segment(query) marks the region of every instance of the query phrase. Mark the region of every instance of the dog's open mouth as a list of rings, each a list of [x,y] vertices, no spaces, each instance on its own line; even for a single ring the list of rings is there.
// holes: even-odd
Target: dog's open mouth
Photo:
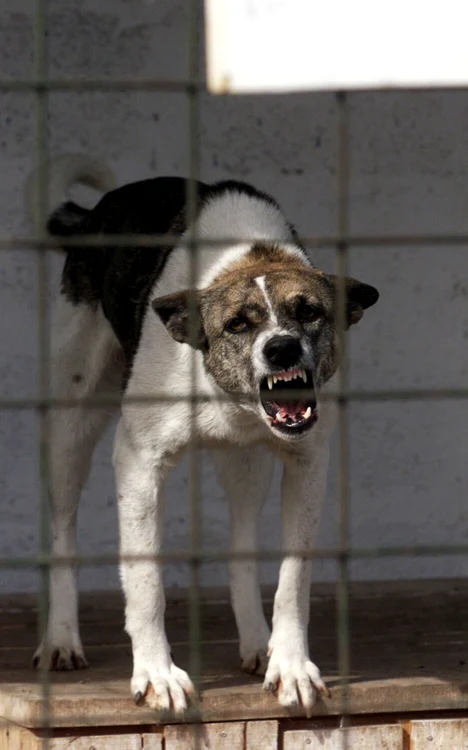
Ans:
[[[301,433],[313,426],[317,419],[315,392],[314,394],[312,372],[301,368],[296,368],[273,374],[263,379],[260,385],[260,399],[263,407],[270,421],[271,426],[284,433],[293,434]]]

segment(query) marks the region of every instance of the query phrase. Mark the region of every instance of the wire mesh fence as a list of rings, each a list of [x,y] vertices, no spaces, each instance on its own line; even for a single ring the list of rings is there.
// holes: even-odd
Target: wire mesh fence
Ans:
[[[349,566],[350,560],[377,557],[468,554],[468,544],[448,545],[394,546],[359,549],[350,545],[348,422],[348,404],[355,401],[467,399],[468,388],[368,390],[349,389],[345,332],[346,326],[346,306],[344,278],[347,274],[348,256],[354,246],[372,246],[383,251],[390,246],[468,245],[468,235],[394,235],[352,236],[349,230],[349,131],[347,94],[341,91],[336,97],[336,111],[338,127],[337,190],[338,221],[335,236],[300,237],[306,248],[327,247],[336,249],[336,267],[339,278],[338,303],[340,375],[337,390],[321,396],[338,404],[338,473],[337,496],[339,539],[335,547],[301,550],[269,549],[256,553],[256,560],[279,560],[288,554],[312,559],[334,559],[339,571],[336,600],[338,623],[338,662],[341,681],[341,713],[344,726],[348,715],[348,692],[350,668],[349,613]],[[39,375],[38,396],[31,398],[0,398],[0,410],[36,410],[39,418],[40,493],[39,498],[39,554],[33,557],[0,557],[0,567],[6,569],[34,567],[41,572],[38,599],[40,637],[46,631],[49,572],[50,566],[91,566],[117,564],[120,558],[115,555],[76,555],[52,556],[49,543],[48,513],[50,414],[53,409],[71,409],[78,406],[91,410],[106,405],[120,405],[121,399],[111,395],[98,395],[76,399],[55,397],[50,390],[50,326],[47,297],[49,283],[48,252],[55,247],[97,247],[104,246],[157,248],[182,239],[177,235],[95,235],[52,239],[43,230],[35,237],[13,237],[0,240],[0,249],[29,249],[36,253],[38,296],[37,318]],[[38,173],[36,196],[38,227],[45,227],[48,214],[47,195],[48,144],[47,139],[48,93],[56,91],[103,91],[184,92],[187,96],[189,131],[189,185],[186,208],[189,227],[196,227],[196,182],[199,177],[199,96],[204,87],[198,68],[199,40],[195,3],[190,3],[189,40],[189,68],[186,80],[174,81],[154,78],[135,80],[53,80],[48,77],[47,50],[47,0],[36,0],[34,47],[35,75],[31,80],[0,80],[0,91],[34,92],[36,99],[36,158]],[[192,347],[191,366],[192,393],[185,396],[191,405],[191,430],[188,491],[190,512],[190,543],[187,552],[167,553],[150,557],[162,563],[186,563],[190,569],[190,674],[197,688],[202,670],[200,644],[200,566],[206,562],[251,559],[251,554],[203,550],[201,536],[200,476],[197,457],[196,408],[206,398],[197,392],[195,351]],[[50,696],[50,672],[41,669],[42,702],[42,725],[46,729],[51,727]],[[198,240],[194,229],[186,241],[190,254],[191,290],[196,286]],[[124,396],[124,400],[140,406],[170,400],[167,394],[148,393],[136,396]],[[203,718],[199,710],[191,709],[185,718],[197,725]],[[190,302],[194,327],[196,318],[195,292]],[[145,560],[144,555],[129,559]],[[347,736],[344,732],[343,743],[346,748]],[[174,396],[175,402],[184,397]],[[219,237],[212,242],[219,245]]]

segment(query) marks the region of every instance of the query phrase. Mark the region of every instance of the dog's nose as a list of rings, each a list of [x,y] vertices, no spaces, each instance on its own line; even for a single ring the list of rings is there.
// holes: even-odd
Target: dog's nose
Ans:
[[[272,337],[264,346],[264,354],[267,360],[272,364],[286,369],[296,364],[301,356],[302,350],[300,342],[294,337],[286,335]]]

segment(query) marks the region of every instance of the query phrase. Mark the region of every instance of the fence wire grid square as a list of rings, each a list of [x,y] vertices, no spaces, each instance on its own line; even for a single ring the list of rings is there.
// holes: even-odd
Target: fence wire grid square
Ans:
[[[381,557],[468,554],[468,544],[351,548],[349,530],[348,403],[354,401],[467,399],[468,389],[435,389],[351,390],[348,386],[345,329],[345,284],[349,252],[352,246],[379,246],[383,249],[393,246],[468,245],[468,235],[384,235],[352,236],[349,232],[349,144],[348,95],[342,90],[336,94],[338,132],[337,193],[338,221],[335,235],[300,237],[307,249],[328,247],[335,250],[338,276],[338,311],[340,351],[339,387],[336,392],[325,397],[336,401],[338,408],[338,483],[337,500],[339,527],[339,540],[337,546],[310,550],[261,550],[254,556],[259,560],[278,560],[286,554],[336,560],[339,572],[336,597],[338,625],[338,664],[341,687],[341,707],[342,725],[346,725],[350,666],[349,639],[349,566],[351,559]],[[156,248],[168,242],[168,235],[133,235],[72,237],[56,239],[46,236],[45,229],[32,237],[13,237],[0,240],[0,249],[25,248],[35,251],[37,267],[38,311],[38,348],[39,370],[38,396],[30,398],[0,398],[0,410],[36,410],[39,417],[40,504],[39,513],[39,552],[36,557],[0,557],[0,568],[34,568],[40,571],[38,602],[40,636],[46,631],[49,569],[53,565],[116,565],[120,558],[116,555],[93,555],[52,558],[49,545],[48,513],[49,443],[49,414],[52,409],[79,406],[90,409],[118,403],[114,397],[99,396],[74,399],[53,398],[50,392],[50,351],[47,291],[49,285],[48,252],[55,245],[62,247],[115,245]],[[204,87],[198,69],[199,53],[198,15],[195,2],[189,2],[189,67],[186,80],[154,79],[51,79],[48,75],[47,22],[47,0],[36,0],[34,31],[34,75],[31,80],[0,80],[0,92],[35,92],[37,188],[36,193],[38,227],[45,227],[48,210],[47,183],[48,141],[47,128],[49,92],[117,91],[182,92],[186,93],[188,108],[189,177],[186,207],[189,227],[195,228],[196,204],[196,181],[199,175],[199,131],[198,98]],[[199,570],[201,563],[232,560],[232,553],[203,550],[201,544],[200,485],[196,455],[195,418],[196,408],[202,397],[196,395],[195,353],[192,348],[191,440],[189,454],[190,549],[185,553],[168,553],[157,557],[162,563],[186,562],[190,567],[189,608],[190,674],[197,687],[202,669],[200,647],[200,593]],[[49,671],[41,670],[43,725],[45,729],[51,727]],[[189,240],[191,287],[193,291],[197,272],[197,239],[194,228]],[[128,401],[142,403],[162,400],[157,394],[147,394],[140,397],[123,397]],[[201,714],[193,708],[186,717],[195,725],[201,721]],[[343,748],[347,747],[347,733],[343,732]],[[253,555],[237,554],[236,558],[245,559]],[[192,313],[195,313],[195,297],[192,293]],[[197,733],[197,746],[201,747],[201,736]],[[45,749],[50,745],[46,736],[43,741]]]

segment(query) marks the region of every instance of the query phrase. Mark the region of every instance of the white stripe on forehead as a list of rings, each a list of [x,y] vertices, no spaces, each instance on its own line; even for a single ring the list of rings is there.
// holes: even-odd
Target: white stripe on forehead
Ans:
[[[266,289],[265,282],[265,276],[261,276],[254,279],[257,284],[260,288],[265,298],[270,315],[271,320],[276,324],[278,323],[277,317],[274,311],[270,298]]]

